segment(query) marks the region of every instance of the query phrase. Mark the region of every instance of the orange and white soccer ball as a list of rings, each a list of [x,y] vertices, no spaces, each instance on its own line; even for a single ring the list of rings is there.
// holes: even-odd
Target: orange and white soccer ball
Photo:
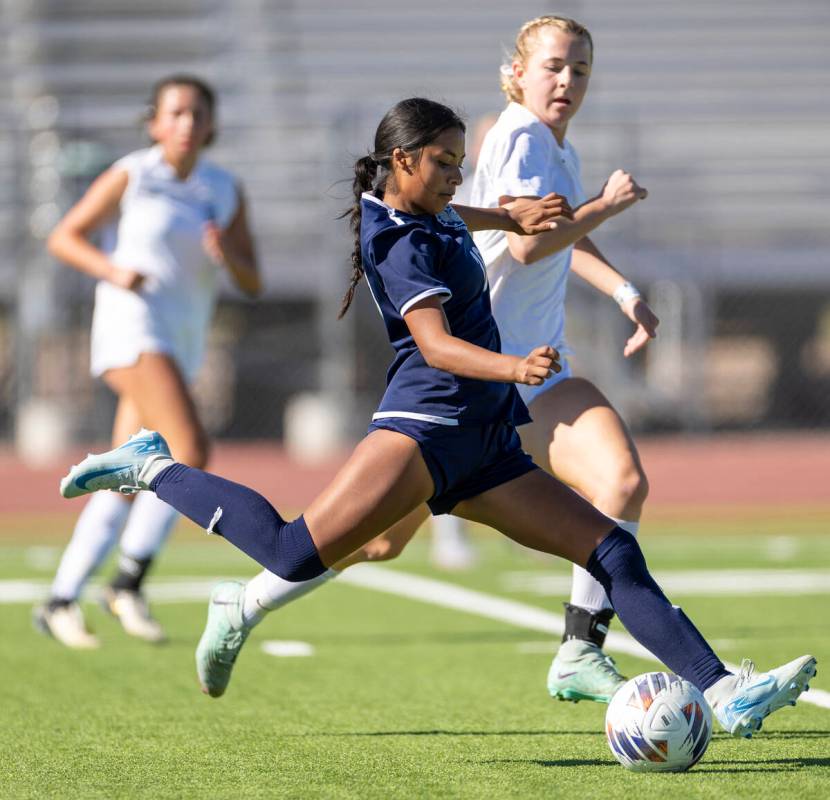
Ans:
[[[606,734],[612,754],[628,770],[645,772],[666,771],[686,771],[698,762],[705,752],[712,735],[712,716],[711,711],[701,692],[689,682],[672,673],[652,672],[636,676],[623,685],[613,696],[606,713]]]

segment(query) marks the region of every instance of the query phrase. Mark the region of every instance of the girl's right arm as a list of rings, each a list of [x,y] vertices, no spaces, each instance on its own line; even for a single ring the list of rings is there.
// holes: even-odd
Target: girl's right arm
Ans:
[[[452,335],[440,299],[431,295],[415,305],[404,315],[404,319],[422,355],[429,366],[449,372],[462,377],[490,381],[519,383],[531,385],[540,385],[555,373],[561,370],[558,351],[548,345],[535,348],[529,355],[523,358],[516,356],[493,352]]]
[[[555,229],[559,218],[573,219],[573,213],[565,197],[551,193],[541,198],[503,196],[499,198],[499,206],[494,208],[481,208],[452,204],[453,208],[462,219],[470,233],[483,230],[504,230],[522,236],[532,235]]]
[[[47,249],[57,259],[94,278],[110,282],[122,288],[134,290],[139,288],[144,278],[142,274],[134,270],[117,267],[101,250],[90,243],[89,236],[97,228],[117,215],[120,202],[128,183],[128,172],[121,169],[109,169],[96,179],[79,201],[70,209],[53,230],[47,241]]]

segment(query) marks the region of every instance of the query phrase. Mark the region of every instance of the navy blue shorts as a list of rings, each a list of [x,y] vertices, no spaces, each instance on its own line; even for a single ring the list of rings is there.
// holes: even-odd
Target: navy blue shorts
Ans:
[[[458,503],[516,478],[538,468],[529,455],[522,450],[520,438],[514,426],[503,422],[482,426],[447,426],[420,420],[398,417],[376,419],[369,427],[369,432],[376,429],[391,430],[408,436],[416,441],[433,480],[435,491],[427,503],[433,515],[450,513]]]

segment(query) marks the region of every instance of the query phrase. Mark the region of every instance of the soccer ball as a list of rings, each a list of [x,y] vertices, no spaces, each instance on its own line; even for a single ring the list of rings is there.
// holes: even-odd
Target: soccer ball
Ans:
[[[650,672],[632,678],[614,694],[606,713],[606,734],[612,754],[627,769],[640,772],[671,771],[677,772],[688,770],[703,756],[711,738],[712,728],[711,710],[700,691],[690,683],[673,674],[664,672]]]

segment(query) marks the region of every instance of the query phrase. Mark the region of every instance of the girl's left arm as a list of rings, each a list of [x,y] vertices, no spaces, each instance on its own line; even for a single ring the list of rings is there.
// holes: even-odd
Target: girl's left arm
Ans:
[[[574,244],[571,263],[571,270],[588,283],[615,300],[619,305],[622,312],[637,326],[632,336],[628,339],[624,348],[624,356],[628,357],[642,349],[651,338],[655,338],[659,320],[633,285],[617,270],[608,261],[589,237],[585,236]]]
[[[478,380],[539,385],[561,370],[558,352],[548,345],[541,345],[524,357],[494,352],[457,337],[451,333],[440,299],[430,296],[415,305],[404,315],[404,320],[426,363],[430,366],[459,376]]]
[[[249,296],[254,297],[260,294],[262,287],[255,247],[247,219],[245,199],[240,190],[239,203],[235,216],[226,229],[222,230],[212,222],[206,225],[203,241],[204,248],[212,259],[227,269],[237,286]]]
[[[521,235],[532,235],[555,229],[557,225],[557,218],[573,219],[573,213],[566,199],[559,195],[552,193],[541,198],[521,197],[516,198],[505,196],[500,199],[500,205],[495,208],[483,208],[452,204],[452,208],[462,219],[470,232],[485,230],[503,230]]]

